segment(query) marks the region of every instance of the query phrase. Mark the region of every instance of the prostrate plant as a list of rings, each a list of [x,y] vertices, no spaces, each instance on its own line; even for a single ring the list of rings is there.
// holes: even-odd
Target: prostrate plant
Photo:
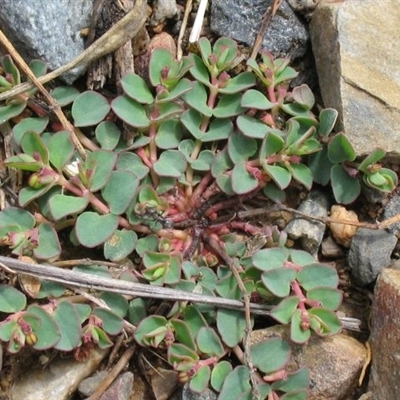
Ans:
[[[37,260],[56,260],[62,252],[57,233],[71,226],[70,242],[89,248],[102,246],[105,259],[116,262],[139,255],[141,261],[137,268],[121,273],[120,279],[138,280],[183,290],[241,300],[243,296],[235,272],[254,301],[273,305],[270,314],[276,321],[289,326],[291,341],[305,344],[313,332],[322,337],[340,332],[341,325],[335,313],[341,302],[337,273],[333,268],[318,263],[305,252],[285,248],[286,235],[276,227],[261,227],[238,218],[239,206],[256,197],[284,202],[286,189],[294,182],[310,190],[314,182],[324,185],[331,183],[334,196],[339,203],[352,203],[360,193],[360,181],[382,191],[391,192],[397,184],[396,173],[377,164],[385,154],[380,148],[359,164],[355,163],[355,153],[344,134],[331,135],[338,113],[332,109],[322,110],[317,117],[313,114],[314,96],[305,84],[288,91],[288,82],[297,75],[285,59],[275,59],[268,53],[263,53],[261,62],[249,61],[250,71],[230,76],[229,71],[236,65],[237,47],[231,39],[221,38],[212,46],[206,38],[199,41],[199,55],[193,54],[178,62],[165,50],[155,50],[150,61],[148,82],[136,74],[127,75],[121,82],[124,93],[111,101],[92,91],[79,94],[68,88],[56,88],[54,95],[62,106],[72,103],[70,112],[76,129],[82,128],[92,140],[86,159],[81,159],[74,148],[69,131],[54,132],[47,117],[27,117],[13,127],[14,139],[22,152],[5,160],[6,167],[29,171],[28,185],[20,190],[18,196],[20,207],[36,206],[35,215],[22,208],[10,208],[0,212],[0,235],[2,244],[9,246],[14,255],[32,257]],[[48,305],[26,307],[26,297],[16,289],[5,285],[0,288],[0,296],[7,305],[0,310],[11,315],[0,324],[0,338],[13,354],[28,343],[39,349],[52,347],[70,351],[93,341],[103,347],[113,344],[108,336],[120,333],[125,319],[138,326],[134,335],[139,345],[166,349],[169,362],[184,382],[189,379],[192,390],[201,391],[210,384],[219,393],[219,399],[226,399],[234,393],[242,399],[251,399],[250,373],[246,366],[229,364],[227,355],[232,349],[240,362],[246,364],[241,345],[247,326],[242,312],[181,303],[175,304],[167,315],[147,315],[146,304],[138,298],[129,302],[122,296],[102,294],[111,310],[73,304],[68,299],[54,300],[65,292],[62,286],[43,282],[37,298],[52,297]],[[271,399],[302,399],[307,397],[308,374],[305,368],[288,375],[285,369],[290,357],[290,345],[282,339],[271,339],[253,346],[250,351],[261,397]],[[237,238],[243,233],[261,241],[255,249]],[[107,269],[93,265],[79,270],[110,275]],[[7,105],[0,110],[6,121],[12,119],[16,113],[7,113]],[[67,339],[64,333],[66,325],[70,327]],[[11,82],[7,74],[0,82]]]

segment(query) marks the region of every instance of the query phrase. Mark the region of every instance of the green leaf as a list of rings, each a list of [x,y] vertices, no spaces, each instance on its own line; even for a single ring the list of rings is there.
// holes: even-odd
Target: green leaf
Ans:
[[[191,107],[206,117],[211,117],[213,112],[211,108],[207,106],[208,95],[204,85],[197,81],[195,81],[192,90],[186,92],[183,96],[184,101]]]
[[[158,129],[155,139],[156,144],[158,148],[163,149],[172,149],[177,148],[180,143],[181,143],[183,134],[182,127],[181,123],[176,119],[170,119],[162,122]]]
[[[211,167],[211,172],[213,177],[216,178],[224,172],[233,167],[233,165],[228,153],[226,149],[220,151],[215,157]]]
[[[79,316],[74,306],[70,302],[66,301],[61,301],[58,305],[53,314],[53,319],[58,324],[59,330],[61,334],[61,338],[54,347],[55,349],[63,351],[70,351],[77,347],[81,342],[81,326]]]
[[[35,76],[35,77],[39,77],[45,75],[47,71],[47,63],[41,60],[31,60],[29,64],[29,66]]]
[[[107,183],[110,178],[111,174],[116,162],[116,153],[106,150],[96,150],[95,152],[89,153],[85,162],[85,165],[88,169],[93,171],[90,180],[90,188],[93,193],[103,188]]]
[[[23,135],[21,142],[21,146],[23,150],[26,154],[30,155],[36,159],[39,156],[42,163],[47,165],[49,161],[49,152],[44,142],[37,132],[29,131]]]
[[[315,259],[312,255],[307,252],[303,250],[297,250],[295,249],[290,252],[290,258],[293,263],[302,266],[315,263]]]
[[[10,341],[11,338],[16,329],[18,329],[18,324],[16,320],[12,320],[6,321],[8,320],[3,320],[0,324],[0,340],[6,342]]]
[[[341,322],[337,316],[332,310],[321,308],[313,308],[309,311],[311,320],[316,319],[321,325],[319,330],[312,329],[320,336],[329,336],[334,335],[340,332],[342,328]]]
[[[226,361],[220,361],[219,363],[215,365],[212,371],[211,376],[211,385],[215,391],[219,392],[220,391],[225,380],[228,375],[232,370],[232,366],[230,362]]]
[[[123,214],[131,203],[139,186],[139,181],[133,173],[125,170],[112,171],[110,178],[101,192],[104,199],[107,203],[110,209],[110,212],[116,215],[120,215]]]
[[[290,330],[290,336],[291,340],[295,343],[302,344],[306,343],[309,339],[311,335],[311,333],[310,329],[303,329],[301,326],[302,321],[301,316],[302,311],[298,309],[294,311],[294,312],[291,319]]]
[[[79,214],[81,212],[85,209],[89,202],[88,198],[84,197],[79,197],[71,196],[60,194],[56,194],[50,198],[49,202],[49,206],[52,217],[57,221],[69,215]]]
[[[93,309],[93,314],[100,318],[102,321],[102,329],[107,333],[111,335],[117,335],[122,331],[123,327],[123,322],[122,318],[115,313],[107,309],[97,307]]]
[[[61,246],[59,242],[57,233],[52,225],[48,223],[43,223],[39,225],[38,232],[38,246],[32,251],[35,257],[40,260],[45,260],[49,259],[58,258],[61,253]]]
[[[194,339],[189,326],[186,322],[179,319],[174,319],[174,318],[170,320],[170,322],[174,329],[175,333],[175,340],[185,345],[194,351],[198,350],[197,349]]]
[[[322,287],[326,287],[337,288],[339,281],[338,275],[335,269],[333,267],[323,264],[315,263],[304,266],[298,273],[297,279],[301,286],[307,291],[314,288],[324,286]]]
[[[385,168],[380,168],[377,172],[366,174],[363,177],[364,182],[369,186],[383,192],[390,193],[396,188],[398,183],[398,179],[397,174],[393,171],[389,169]]]
[[[162,72],[166,68],[170,69],[174,61],[172,54],[168,50],[164,49],[156,49],[152,54],[150,59],[149,70],[149,77],[152,85],[155,87],[158,85],[162,84]]]
[[[266,196],[274,202],[279,204],[283,204],[286,200],[286,192],[277,187],[277,186],[274,182],[270,182],[263,188],[263,192],[265,196]]]
[[[207,68],[200,57],[194,54],[191,54],[191,59],[194,65],[190,68],[190,72],[194,78],[196,80],[207,86],[210,86],[210,80],[209,73]]]
[[[201,393],[205,391],[203,390],[206,390],[208,386],[211,374],[211,370],[209,366],[208,365],[204,365],[197,370],[196,374],[192,377],[190,381],[189,386],[192,391],[196,393]]]
[[[159,104],[165,103],[168,102],[175,100],[186,93],[191,91],[192,87],[192,83],[187,79],[186,78],[179,80],[175,86],[168,92],[162,92],[157,95],[157,100]]]
[[[270,269],[264,272],[261,276],[262,281],[267,289],[273,294],[278,297],[285,297],[289,295],[291,288],[291,284],[294,280],[296,276],[296,270],[292,268],[278,268],[274,269]]]
[[[232,182],[232,188],[235,193],[239,195],[251,192],[257,188],[259,184],[258,179],[256,178],[250,173],[247,170],[244,162],[235,165],[233,169],[231,178]]]
[[[187,163],[186,159],[182,153],[176,150],[166,150],[160,155],[159,159],[155,162],[153,167],[155,172],[160,176],[167,176],[172,177],[179,178],[184,171],[185,171],[187,167]]]
[[[53,166],[59,171],[61,171],[71,159],[75,151],[74,145],[73,145],[70,132],[66,131],[61,131],[52,135],[48,143],[48,148],[50,155],[50,161]]]
[[[247,160],[256,153],[257,149],[257,144],[256,140],[247,137],[241,134],[240,132],[236,131],[231,134],[228,141],[228,152],[231,159],[234,164],[236,164]]]
[[[41,307],[37,305],[32,305],[27,309],[27,313],[32,314],[40,319],[40,323],[32,324],[32,328],[37,337],[37,341],[32,347],[37,350],[44,350],[48,349],[52,347],[60,340],[61,336],[59,329],[56,323],[49,313],[47,312]],[[23,318],[27,320],[27,315]]]
[[[276,381],[272,383],[272,389],[276,391],[291,392],[301,390],[308,389],[310,381],[310,374],[308,368],[302,368],[297,371],[293,373],[288,374],[287,378],[283,380]],[[300,397],[298,398],[296,397],[292,399],[305,399],[308,397]]]
[[[73,102],[80,93],[79,90],[72,86],[59,86],[52,90],[51,93],[52,97],[54,98],[61,107],[68,105]]]
[[[71,110],[72,116],[74,120],[74,125],[77,127],[83,127],[95,125],[102,121],[106,117],[110,110],[110,106],[109,103],[105,97],[98,93],[93,91],[87,91],[77,96],[73,103]]]
[[[213,151],[208,150],[204,150],[200,152],[200,153],[196,160],[194,160],[191,164],[191,168],[192,166],[193,170],[200,171],[209,171],[211,168],[212,163],[215,157],[215,155]]]
[[[302,85],[297,86],[293,89],[292,94],[293,99],[298,103],[306,108],[310,110],[314,106],[315,102],[315,98],[312,91],[311,90],[306,84],[302,84]]]
[[[351,144],[345,135],[340,133],[335,135],[331,141],[328,146],[328,156],[331,161],[332,162],[337,164],[341,163],[345,161],[352,161],[355,159],[356,155],[355,151]]]
[[[300,164],[291,163],[288,167],[289,170],[295,180],[304,186],[309,190],[311,190],[312,185],[313,181],[313,176],[312,172],[306,165],[299,163]]]
[[[249,380],[250,380],[249,370],[248,367],[242,365],[237,367],[227,375],[225,381],[224,381],[219,395],[217,400],[239,400],[243,394],[251,388]]]
[[[43,166],[43,163],[34,159],[32,156],[25,154],[22,153],[15,156],[8,157],[4,162],[5,166],[18,169],[27,171],[36,172],[40,170]]]
[[[218,331],[223,341],[228,347],[232,348],[236,346],[243,338],[245,333],[246,327],[246,322],[245,317],[242,311],[231,310],[227,309],[219,309],[217,313],[217,323]]]
[[[211,328],[207,327],[203,327],[199,329],[196,337],[196,341],[198,348],[201,352],[206,354],[211,357],[221,357],[224,353],[224,349],[222,344],[218,336],[215,331]]]
[[[361,187],[360,183],[357,178],[353,178],[341,165],[334,165],[331,170],[330,178],[334,196],[336,201],[343,204],[349,204],[355,201],[359,196],[361,191]]]
[[[149,174],[149,168],[143,164],[142,160],[137,154],[130,152],[125,152],[118,154],[118,160],[117,158],[116,168],[119,170],[125,170],[130,171],[136,175],[138,179],[142,179]]]
[[[104,244],[104,254],[105,258],[111,261],[116,262],[124,260],[127,257],[134,251],[138,237],[134,231],[124,230],[116,230],[110,238],[108,238]]]
[[[322,307],[327,308],[333,310],[337,310],[340,305],[341,305],[342,301],[342,293],[338,290],[334,288],[328,287],[316,287],[307,291],[307,299],[314,300],[320,302]]]
[[[129,305],[127,299],[126,301],[125,297],[119,294],[115,293],[107,292],[103,292],[100,296],[101,300],[103,300],[111,310],[113,312],[119,316],[119,317],[124,318],[127,314]]]
[[[318,132],[320,136],[327,137],[332,132],[338,116],[338,111],[334,109],[330,108],[326,108],[321,111],[319,115],[319,127]]]
[[[6,313],[14,313],[23,310],[26,306],[26,297],[23,293],[11,286],[4,284],[0,284],[0,311]]]
[[[206,321],[201,313],[197,307],[193,305],[190,305],[185,307],[183,314],[183,318],[186,324],[189,326],[192,336],[197,336],[198,332],[202,327],[206,327],[208,326]]]
[[[269,126],[257,119],[247,115],[239,115],[236,121],[237,126],[240,131],[247,137],[258,139],[263,139],[271,129]]]
[[[288,258],[289,253],[287,249],[281,248],[273,248],[269,249],[263,249],[258,251],[252,256],[252,260],[255,267],[263,271],[265,271],[277,268],[283,267]]]
[[[255,345],[251,346],[250,352],[251,356],[254,366],[261,370],[263,373],[268,374],[280,370],[284,368],[288,362],[291,354],[290,346],[287,342],[279,338],[273,338],[261,342]]]
[[[150,121],[147,115],[144,107],[138,102],[124,95],[116,97],[111,103],[111,107],[115,114],[122,120],[128,124],[134,127],[139,128],[146,128],[150,125]]]
[[[362,161],[358,167],[358,171],[359,170],[365,173],[369,173],[370,172],[368,168],[374,164],[375,164],[383,158],[385,157],[386,153],[383,149],[379,148],[377,148],[373,150],[371,154],[370,154]]]
[[[270,102],[259,90],[251,89],[249,90],[248,90],[243,94],[241,103],[242,107],[248,108],[252,108],[260,110],[267,110],[271,109],[274,105],[274,103]]]
[[[18,146],[19,144],[20,146],[23,135],[28,131],[32,131],[41,134],[46,127],[49,121],[49,117],[43,117],[41,118],[26,118],[22,119],[19,123],[14,126],[12,131],[13,133],[13,137]]]
[[[227,37],[219,37],[213,46],[213,52],[217,58],[217,67],[220,73],[221,72],[226,69],[228,69],[235,60],[237,56],[238,51],[237,47],[237,43],[232,39]]]
[[[272,178],[275,183],[281,190],[286,189],[289,185],[291,181],[292,177],[289,171],[285,168],[276,165],[272,165],[264,164],[263,167],[264,171]]]
[[[0,124],[1,124],[21,114],[26,107],[26,101],[13,101],[15,102],[11,102],[7,105],[0,108]]]
[[[231,134],[233,130],[233,122],[229,119],[220,119],[218,118],[213,120],[210,124],[207,132],[198,138],[203,142],[212,142],[217,140],[221,140],[228,139]]]
[[[213,115],[217,118],[229,118],[240,114],[245,110],[240,106],[242,96],[241,93],[237,93],[233,94],[227,94],[222,96],[213,110]]]
[[[35,189],[27,186],[22,188],[19,193],[18,198],[19,206],[24,207],[31,202],[36,199],[43,195],[52,188],[51,184],[48,185],[43,187],[39,189]]]
[[[116,124],[110,121],[102,121],[96,128],[95,133],[96,139],[99,143],[102,149],[107,150],[114,150],[116,146],[117,146],[121,136],[121,132],[119,128],[118,128]]]
[[[300,300],[299,300],[298,296],[291,296],[284,299],[277,305],[272,309],[270,313],[272,317],[282,324],[289,324],[289,323],[294,312],[296,310]]]
[[[0,228],[3,228],[9,225],[17,225],[23,230],[29,230],[33,228],[36,224],[35,219],[32,214],[27,211],[20,208],[14,207],[7,207],[0,212]]]
[[[36,297],[37,299],[41,299],[51,297],[56,297],[54,298],[60,297],[64,294],[66,290],[64,286],[63,285],[56,282],[49,281],[41,279],[40,282],[40,290]]]
[[[76,234],[80,244],[86,247],[93,248],[105,242],[116,231],[118,224],[118,217],[112,214],[100,215],[94,212],[83,212],[77,219],[75,228],[76,230]]]
[[[11,75],[10,77],[12,81],[13,86],[17,85],[21,83],[20,74],[19,70],[18,69],[14,63],[13,59],[10,54],[6,54],[1,60],[1,63],[3,67],[5,73],[7,73]]]
[[[313,180],[317,183],[324,186],[327,185],[330,179],[331,168],[334,164],[329,160],[328,156],[328,152],[326,146],[318,152],[311,154],[308,158],[308,163],[309,167],[312,172],[313,176]]]
[[[161,328],[165,328],[167,324],[167,321],[165,317],[157,315],[153,315],[145,318],[141,321],[136,330],[134,334],[134,337],[138,344],[142,346],[149,346],[150,342],[149,343],[149,338],[156,332],[161,332]],[[164,334],[157,343],[152,344],[153,347],[157,347],[160,342],[164,339]]]
[[[122,87],[124,91],[129,97],[138,102],[144,104],[151,104],[154,102],[154,98],[145,81],[145,80],[138,75],[134,73],[130,73],[122,78],[120,82]]]
[[[196,352],[195,352],[186,346],[179,343],[175,343],[168,347],[168,362],[172,365],[174,365],[174,369],[178,371],[189,371],[196,364],[199,359],[199,357]]]

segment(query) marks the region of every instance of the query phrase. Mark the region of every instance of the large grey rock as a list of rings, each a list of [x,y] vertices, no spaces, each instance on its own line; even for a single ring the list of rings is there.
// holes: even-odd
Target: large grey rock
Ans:
[[[56,69],[78,56],[84,49],[84,40],[79,32],[84,28],[89,26],[93,0],[59,0],[55,1],[41,0],[2,0],[0,10],[0,24],[1,28],[26,61],[33,59],[40,59],[47,62],[50,69]],[[71,71],[63,77],[67,83],[71,83],[85,71],[85,67],[81,66]]]
[[[373,1],[357,0],[349,0],[342,2],[322,3],[315,9],[310,26],[311,41],[315,58],[324,105],[339,110],[337,129],[345,131],[358,154],[367,154],[378,145],[397,158],[400,152],[400,69],[396,66],[400,65],[400,54],[396,38],[399,34],[400,9],[398,0]]]
[[[372,393],[372,399],[381,400],[393,400],[399,398],[400,388],[400,352],[399,348],[400,338],[400,270],[393,268],[385,268],[382,272],[378,280],[375,288],[371,319],[371,329],[370,342],[372,354],[372,362],[369,385],[369,389]]]
[[[368,285],[374,281],[382,269],[388,266],[391,262],[391,255],[397,243],[397,239],[395,235],[389,232],[382,230],[371,230],[363,228],[359,228],[352,240],[348,257],[348,262],[352,272],[352,276],[355,284],[362,286]]]
[[[213,1],[211,7],[211,29],[221,36],[227,36],[246,44],[252,46],[259,30],[262,19],[267,7],[271,5],[272,0],[226,0],[224,1]],[[284,1],[275,16],[270,23],[267,31],[263,39],[262,48],[271,52],[276,56],[286,56],[294,59],[303,56],[307,50],[308,38],[309,38],[307,30],[304,24],[296,15],[289,5]]]
[[[394,217],[399,214],[400,214],[400,197],[396,192],[390,199],[386,205],[384,209],[384,211],[382,215],[382,219],[385,220]],[[396,222],[388,227],[388,231],[396,235],[396,236],[399,235],[400,231],[400,222]]]
[[[325,338],[320,338],[313,334],[306,345],[297,345],[291,344],[292,352],[292,356],[287,367],[287,372],[293,372],[305,366],[309,369],[310,375],[310,384],[308,400],[345,400],[355,399],[352,395],[352,391],[356,385],[362,367],[366,359],[366,350],[364,346],[353,338],[343,334],[339,334],[334,336]],[[288,328],[281,326],[274,326],[266,329],[253,331],[251,335],[251,344],[253,345],[270,338],[278,336],[286,340],[289,339]]]
[[[39,367],[35,369],[30,369],[28,373],[24,374],[17,379],[11,390],[11,399],[16,400],[69,400],[72,394],[76,391],[81,380],[90,375],[95,371],[104,357],[108,354],[107,350],[96,349],[91,351],[87,359],[81,362],[74,360],[72,356],[64,359],[57,359],[53,361],[45,368]]]

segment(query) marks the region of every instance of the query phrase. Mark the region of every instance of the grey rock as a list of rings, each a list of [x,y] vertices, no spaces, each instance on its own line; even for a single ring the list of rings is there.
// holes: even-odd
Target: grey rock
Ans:
[[[395,158],[400,155],[400,70],[394,66],[400,65],[400,53],[397,49],[398,43],[393,39],[398,33],[398,22],[400,18],[400,9],[398,0],[385,0],[384,5],[378,1],[353,0],[347,1],[321,3],[315,10],[310,25],[311,42],[315,58],[324,105],[339,110],[339,115],[336,128],[341,131],[345,131],[358,155],[368,154],[378,145]]]
[[[40,59],[47,62],[50,69],[55,70],[78,56],[84,49],[84,40],[79,32],[84,28],[89,26],[93,0],[59,0],[55,1],[41,0],[1,0],[0,23],[1,28],[25,60]],[[62,77],[69,84],[86,71],[84,66],[75,68]]]
[[[382,216],[384,220],[391,218],[399,214],[400,214],[400,197],[398,194],[394,194],[385,207]],[[393,233],[397,236],[400,232],[400,222],[391,225],[387,228],[389,232]]]
[[[176,4],[176,0],[155,0],[153,3],[153,12],[150,21],[150,25],[153,26],[157,25],[161,23],[167,19],[170,19],[174,17],[178,14],[178,9]]]
[[[305,250],[313,254],[317,252],[323,238],[326,227],[324,223],[300,217],[295,217],[289,222],[285,228],[285,230],[291,238],[295,240],[300,239],[301,244],[304,249]],[[330,206],[328,197],[322,190],[312,190],[298,208],[298,211],[314,217],[326,217]]]
[[[133,384],[134,380],[134,376],[132,372],[125,372],[119,376],[105,392],[100,398],[100,400],[129,400],[132,393]]]
[[[392,268],[385,268],[379,277],[375,288],[371,316],[371,331],[370,340],[371,350],[373,355],[370,376],[369,389],[372,393],[372,399],[381,400],[390,400],[399,398],[400,388],[400,352],[399,348],[400,338],[400,270]]]
[[[207,389],[201,393],[196,393],[192,391],[189,387],[189,384],[185,384],[183,388],[181,396],[181,400],[217,400],[217,394],[211,390]]]
[[[11,398],[15,400],[49,400],[66,400],[70,399],[72,394],[76,391],[81,380],[90,375],[95,371],[102,360],[108,354],[107,350],[96,349],[90,352],[89,356],[85,361],[81,362],[74,360],[72,356],[68,358],[58,359],[50,363],[45,369],[40,367],[36,369],[32,369],[27,373],[18,378],[11,390]]]
[[[267,7],[271,5],[272,0],[244,0],[240,1],[232,0],[226,0],[224,1],[213,1],[211,7],[211,29],[221,36],[227,36],[232,38],[249,46],[252,46],[259,30],[262,19]],[[276,56],[284,56],[293,59],[300,57],[306,53],[309,37],[305,25],[296,15],[285,0],[272,20],[262,42],[262,48],[271,52]]]
[[[93,375],[83,380],[79,385],[78,390],[81,395],[84,396],[88,397],[93,394],[93,393],[101,383],[107,376],[108,375],[108,371],[104,370],[103,371],[97,372]]]
[[[352,337],[342,334],[338,334],[331,337],[321,338],[315,335],[312,335],[307,345],[297,345],[291,344],[292,352],[292,356],[286,368],[288,372],[293,372],[305,366],[309,369],[310,375],[310,384],[308,400],[334,400],[355,399],[349,396],[355,386],[359,376],[362,367],[366,359],[367,352],[364,346]],[[264,329],[253,331],[251,335],[251,346],[271,338],[278,336],[289,341],[289,333],[287,328],[279,325]]]
[[[372,283],[377,277],[381,270],[389,265],[391,261],[391,254],[395,247],[397,242],[396,236],[389,232],[382,230],[371,230],[363,228],[359,228],[352,240],[348,256],[348,262],[352,272],[352,276],[355,284],[362,286]]]

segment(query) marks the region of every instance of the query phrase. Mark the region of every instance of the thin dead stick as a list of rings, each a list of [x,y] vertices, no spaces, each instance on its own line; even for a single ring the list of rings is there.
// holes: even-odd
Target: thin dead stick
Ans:
[[[198,294],[175,289],[161,287],[101,277],[80,272],[67,270],[43,264],[34,264],[7,257],[0,256],[0,268],[10,273],[22,273],[34,276],[51,281],[57,282],[71,287],[84,288],[133,296],[174,301],[190,301],[194,303],[199,303],[211,305],[217,307],[238,310],[244,310],[245,307],[243,302],[235,300]],[[350,330],[359,331],[362,322],[354,318],[340,317],[343,327]],[[250,309],[253,314],[259,315],[270,316],[271,306],[250,303]]]
[[[262,44],[263,38],[268,28],[268,26],[272,18],[276,13],[280,6],[283,0],[273,0],[272,6],[269,6],[263,16],[262,22],[253,46],[252,52],[249,59],[255,59],[259,51]]]
[[[74,128],[65,116],[60,106],[48,92],[45,88],[42,83],[40,83],[29,67],[24,60],[16,50],[12,44],[0,29],[0,41],[11,56],[17,64],[43,95],[62,125],[64,130],[70,132],[72,141],[80,155],[84,160],[86,157],[86,153],[81,143],[74,132]]]
[[[331,223],[355,226],[373,230],[384,229],[391,225],[400,221],[400,214],[381,222],[373,223],[361,222],[345,219],[336,218],[328,217],[319,217],[310,215],[289,207],[280,204],[276,204],[271,207],[259,208],[251,210],[241,211],[236,214],[239,219],[243,219],[255,217],[263,215],[267,215],[279,211],[285,211],[299,216],[308,219],[313,220],[327,224]]]
[[[200,0],[200,3],[197,12],[195,20],[191,33],[189,37],[189,43],[194,43],[198,41],[203,27],[204,17],[207,8],[208,2],[208,0]]]
[[[126,366],[134,354],[137,346],[131,346],[126,349],[124,353],[118,361],[110,371],[109,370],[107,376],[96,389],[95,392],[86,400],[99,400],[100,398],[107,389],[118,376],[120,373]]]
[[[103,35],[72,61],[52,72],[36,79],[42,84],[52,80],[74,68],[80,65],[86,65],[94,60],[114,51],[136,35],[145,23],[147,16],[147,1],[143,0],[136,0],[134,8],[130,11],[120,20],[115,24]],[[5,100],[35,87],[32,83],[23,83],[6,92],[0,94],[0,101]]]
[[[250,302],[250,295],[245,286],[233,259],[228,256],[225,251],[216,240],[210,237],[203,238],[222,260],[228,265],[236,280],[243,297],[245,318],[246,324],[245,335],[243,339],[244,355],[244,364],[248,367],[252,384],[252,391],[253,395],[256,400],[260,400],[260,393],[258,389],[258,384],[259,382],[257,378],[255,369],[252,360],[250,352],[250,345],[252,328]]]
[[[192,6],[193,0],[187,0],[185,8],[184,17],[183,15],[182,23],[177,41],[177,60],[179,61],[181,60],[183,55],[182,44],[183,37],[187,26],[189,16],[192,9]]]

